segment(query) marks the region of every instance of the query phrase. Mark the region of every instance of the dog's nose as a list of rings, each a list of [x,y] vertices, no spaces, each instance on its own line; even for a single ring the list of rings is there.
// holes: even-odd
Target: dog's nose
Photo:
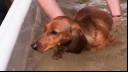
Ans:
[[[37,43],[32,43],[34,44],[31,44],[32,49],[37,50],[38,46]]]

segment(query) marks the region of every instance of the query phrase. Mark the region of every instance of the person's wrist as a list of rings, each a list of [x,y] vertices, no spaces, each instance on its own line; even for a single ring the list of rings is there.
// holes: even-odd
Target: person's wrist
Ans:
[[[121,15],[112,15],[112,17],[121,17],[123,15],[119,14]]]

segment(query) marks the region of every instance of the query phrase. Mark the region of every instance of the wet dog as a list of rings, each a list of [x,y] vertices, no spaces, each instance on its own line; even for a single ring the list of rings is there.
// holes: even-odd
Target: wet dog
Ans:
[[[78,12],[77,13],[73,19],[69,17],[65,16],[60,16],[55,18],[51,21],[45,26],[45,30],[44,33],[41,38],[34,43],[32,44],[32,48],[40,52],[44,52],[50,49],[55,47],[59,47],[58,50],[63,52],[64,51],[75,53],[80,53],[83,49],[88,48],[97,48],[103,46],[105,46],[108,42],[109,44],[109,33],[111,29],[113,21],[112,22],[112,17],[108,13],[101,10],[97,8],[89,7],[87,7],[82,9]],[[62,48],[59,46],[63,46]]]

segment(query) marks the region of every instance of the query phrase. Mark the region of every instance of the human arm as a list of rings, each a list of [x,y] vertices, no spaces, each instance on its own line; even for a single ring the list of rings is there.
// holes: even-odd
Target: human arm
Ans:
[[[120,17],[121,15],[120,2],[120,0],[106,0],[110,10],[113,17]]]
[[[64,16],[64,14],[62,10],[61,10],[59,6],[56,2],[56,0],[38,0],[38,4],[39,3],[41,7],[44,11],[46,14],[51,20],[58,16]]]

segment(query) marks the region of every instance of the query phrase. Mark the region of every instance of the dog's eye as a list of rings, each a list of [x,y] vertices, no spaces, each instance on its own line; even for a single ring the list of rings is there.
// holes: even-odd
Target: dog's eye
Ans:
[[[51,31],[50,34],[55,35],[59,33],[55,31]]]

